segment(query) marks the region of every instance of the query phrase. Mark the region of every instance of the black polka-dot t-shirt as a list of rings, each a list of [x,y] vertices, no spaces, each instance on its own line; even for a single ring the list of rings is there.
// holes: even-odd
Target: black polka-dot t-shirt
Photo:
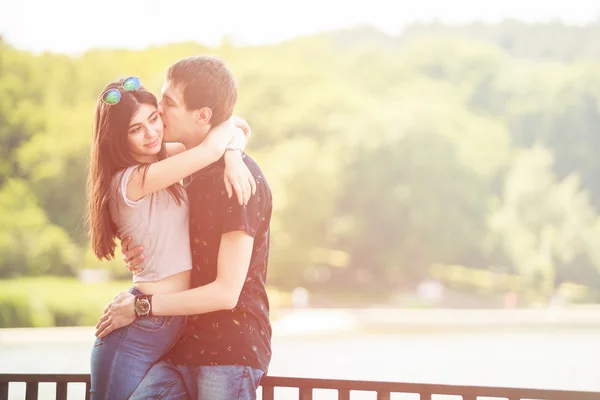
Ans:
[[[271,327],[269,319],[269,304],[265,288],[270,242],[270,222],[272,211],[272,198],[269,186],[257,164],[246,154],[244,161],[256,180],[256,192],[245,206],[240,206],[235,195],[228,199],[223,180],[224,163],[223,159],[194,175],[187,187],[189,207],[190,238],[193,264],[192,275],[193,288],[215,281],[217,273],[217,259],[222,234],[240,229],[254,238],[254,246],[247,276],[236,307],[232,310],[189,316],[187,324],[181,337],[166,357],[174,363],[196,366],[215,365],[243,365],[259,369],[266,373],[271,359]]]

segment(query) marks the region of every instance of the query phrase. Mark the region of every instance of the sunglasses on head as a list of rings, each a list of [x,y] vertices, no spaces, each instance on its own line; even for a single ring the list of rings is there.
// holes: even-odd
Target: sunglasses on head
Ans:
[[[121,94],[118,88],[107,89],[102,95],[101,98],[103,102],[109,105],[114,105],[118,103],[121,98]],[[120,86],[127,91],[133,91],[138,90],[141,86],[139,78],[131,76],[123,80]]]

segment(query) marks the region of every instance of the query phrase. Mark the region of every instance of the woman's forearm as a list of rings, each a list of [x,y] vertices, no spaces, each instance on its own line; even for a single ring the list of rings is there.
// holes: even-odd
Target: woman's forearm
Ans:
[[[166,188],[188,176],[204,168],[218,160],[223,154],[203,143],[197,146],[173,156],[157,162],[150,164],[144,180],[142,170],[136,170],[127,186],[127,197],[134,201],[159,190]]]
[[[240,150],[244,151],[248,140],[246,136],[241,128],[236,128],[233,137],[232,141],[231,139],[230,147],[242,149]]]
[[[241,160],[247,142],[247,138],[244,133],[240,128],[236,128],[234,136],[228,147],[240,150],[230,150],[225,152],[225,158],[224,156],[225,165],[229,167],[236,164],[234,162]]]

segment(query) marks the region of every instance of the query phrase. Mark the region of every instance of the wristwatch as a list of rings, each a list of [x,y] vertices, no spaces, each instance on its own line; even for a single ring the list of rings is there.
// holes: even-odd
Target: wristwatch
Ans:
[[[152,316],[152,305],[151,303],[152,295],[135,295],[134,306],[135,313],[137,318],[147,316]]]

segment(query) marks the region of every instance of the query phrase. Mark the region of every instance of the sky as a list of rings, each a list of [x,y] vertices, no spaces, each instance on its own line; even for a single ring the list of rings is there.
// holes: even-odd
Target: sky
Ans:
[[[370,25],[394,35],[400,34],[406,24],[436,20],[449,23],[460,23],[476,21],[497,22],[505,18],[513,18],[529,22],[542,22],[557,20],[580,25],[598,20],[600,13],[600,0],[487,0],[419,0],[415,1],[389,0],[304,0],[300,1],[278,0],[215,0],[211,2],[196,0],[100,0],[93,1],[70,0],[0,0],[0,34],[11,46],[36,52],[50,51],[77,55],[90,48],[131,48],[136,49],[173,42],[194,41],[209,45],[218,45],[225,35],[236,43],[254,45],[280,42],[297,36],[364,25]]]

